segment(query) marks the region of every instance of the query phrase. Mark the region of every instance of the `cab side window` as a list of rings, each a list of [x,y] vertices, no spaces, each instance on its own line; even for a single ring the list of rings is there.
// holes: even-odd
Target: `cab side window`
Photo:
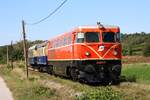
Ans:
[[[77,33],[76,36],[76,43],[83,43],[84,41],[84,33]]]

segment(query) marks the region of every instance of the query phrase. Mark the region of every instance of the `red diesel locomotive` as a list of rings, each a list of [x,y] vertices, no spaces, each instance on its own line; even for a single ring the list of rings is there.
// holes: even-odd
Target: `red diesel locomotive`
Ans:
[[[49,40],[45,48],[47,49],[47,55],[44,56],[47,57],[47,66],[45,66],[47,71],[52,74],[64,76],[73,78],[75,80],[80,80],[92,83],[99,82],[113,82],[118,83],[119,81],[120,76],[121,72],[121,51],[120,34],[120,30],[118,26],[104,26],[100,24],[95,25],[97,26],[84,26],[78,27],[70,32],[66,33],[63,34],[55,38]]]

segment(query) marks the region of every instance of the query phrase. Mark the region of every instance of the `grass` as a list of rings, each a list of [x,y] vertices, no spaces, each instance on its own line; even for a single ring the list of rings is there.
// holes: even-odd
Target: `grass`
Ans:
[[[51,89],[42,85],[41,83],[36,80],[32,78],[27,79],[22,75],[15,70],[15,69],[13,70],[9,68],[3,67],[1,68],[0,69],[0,74],[5,80],[8,86],[12,92],[13,94],[14,99],[17,100],[52,100],[57,97],[56,91],[53,89]]]
[[[123,56],[122,63],[125,64],[134,64],[138,65],[140,63],[150,63],[150,57],[136,56]]]
[[[52,76],[48,77],[47,76],[46,78],[47,74],[39,73],[36,74],[41,75],[39,76],[45,79],[43,80],[51,80],[55,82],[56,84],[59,83],[63,86],[62,87],[65,87],[60,89],[62,90],[60,90],[61,92],[68,91],[72,91],[70,90],[74,91],[72,92],[74,96],[74,99],[77,100],[98,100],[95,98],[101,98],[103,100],[121,100],[122,96],[122,94],[112,89],[111,86],[106,86],[108,87],[102,86],[92,86],[84,84],[82,84],[78,82],[73,81],[69,79],[64,79],[66,78]]]
[[[121,100],[122,98],[122,97],[119,93],[114,91],[110,86],[106,86],[108,87],[103,88],[105,87],[100,87],[90,90],[87,91],[80,96],[76,97],[76,100]]]
[[[15,99],[16,100],[63,100],[61,99],[68,100],[97,100],[98,98],[102,100],[122,100],[127,99],[132,100],[140,98],[148,98],[147,100],[150,98],[149,94],[150,90],[150,89],[144,88],[144,89],[140,86],[134,85],[134,83],[129,84],[131,83],[124,84],[124,82],[117,86],[92,86],[84,84],[67,79],[66,79],[59,77],[52,76],[45,73],[41,73],[32,71],[29,71],[29,77],[30,78],[26,79],[26,75],[24,70],[24,66],[22,64],[16,65],[13,70],[8,66],[10,68],[5,67],[1,67],[0,70],[0,76],[2,76],[5,80],[8,86],[12,92]],[[144,64],[127,64],[123,65],[122,71],[122,75],[124,75],[129,79],[126,81],[133,81],[140,84],[145,83],[150,83],[150,74],[149,76],[150,70],[150,64],[142,63]]]
[[[29,74],[30,78],[26,79],[26,75],[22,67],[22,65],[18,65],[17,69],[15,65],[15,67],[13,70],[9,67],[7,68],[6,66],[0,68],[0,76],[2,76],[5,80],[5,81],[12,92],[15,100],[63,100],[61,99],[68,100],[73,100],[75,99],[80,100],[84,100],[85,97],[86,99],[87,100],[94,100],[94,95],[96,99],[97,98],[103,98],[103,100],[108,100],[108,98],[112,100],[114,100],[119,98],[122,96],[118,92],[113,90],[110,86],[108,87],[101,86],[99,87],[90,86],[85,84],[80,84],[79,82],[75,82],[71,80],[65,79],[59,77],[51,76],[45,73],[42,73],[30,71]],[[49,83],[55,83],[53,84],[47,84]]]
[[[122,71],[122,75],[125,76],[130,79],[134,79],[133,80],[138,82],[139,83],[148,83],[149,85],[150,81],[150,64],[148,63],[139,63],[141,64],[137,63],[135,64],[125,64],[123,67]]]

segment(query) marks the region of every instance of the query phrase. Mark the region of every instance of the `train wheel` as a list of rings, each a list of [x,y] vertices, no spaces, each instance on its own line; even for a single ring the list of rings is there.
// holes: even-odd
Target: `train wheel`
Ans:
[[[53,70],[53,66],[47,66],[47,73],[52,75],[54,73]]]
[[[120,83],[120,79],[121,69],[121,65],[115,65],[114,67],[113,65],[112,74],[112,83],[115,84],[119,84]]]
[[[120,83],[120,78],[112,73],[111,72],[109,79],[109,84],[113,84],[116,85]]]
[[[73,80],[77,80],[78,79],[78,75],[77,70],[76,68],[70,68],[70,75]]]
[[[116,85],[120,83],[120,76],[116,75],[116,73],[110,73],[110,83]]]
[[[39,68],[39,72],[43,72],[43,69],[40,65]]]

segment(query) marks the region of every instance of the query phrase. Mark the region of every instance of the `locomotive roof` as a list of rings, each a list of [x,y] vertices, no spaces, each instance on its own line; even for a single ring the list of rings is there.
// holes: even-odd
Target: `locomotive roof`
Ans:
[[[80,26],[76,28],[79,29],[93,29],[104,28],[108,29],[111,28],[109,29],[119,28],[119,26],[111,25],[106,25],[98,26],[100,25],[96,25],[94,26]]]
[[[88,26],[79,26],[75,28],[69,32],[64,32],[64,33],[59,35],[56,37],[50,39],[50,40],[54,40],[58,37],[68,34],[72,33],[74,31],[78,31],[82,30],[86,29],[84,30],[88,29],[92,29],[95,30],[93,29],[98,30],[99,28],[112,29],[118,29],[119,27],[120,26],[110,25],[95,25],[91,26],[87,25]]]
[[[110,25],[95,25],[91,26],[87,25],[88,26],[81,26],[77,27],[71,31],[75,31],[88,30],[93,30],[106,29],[115,29],[116,30],[117,29],[118,31],[119,27],[120,26]]]

